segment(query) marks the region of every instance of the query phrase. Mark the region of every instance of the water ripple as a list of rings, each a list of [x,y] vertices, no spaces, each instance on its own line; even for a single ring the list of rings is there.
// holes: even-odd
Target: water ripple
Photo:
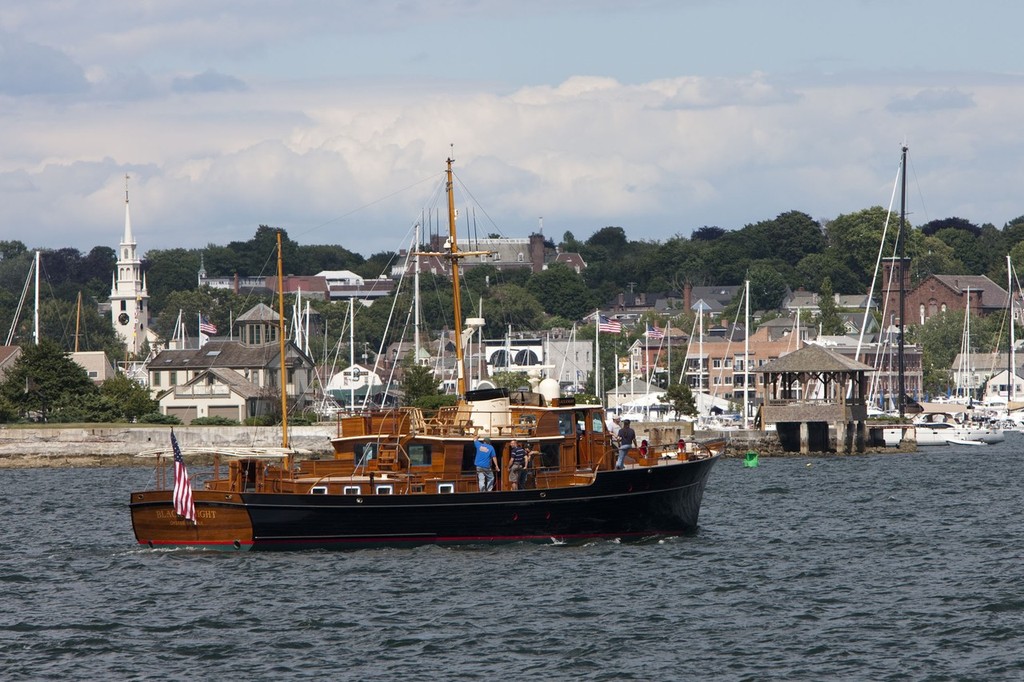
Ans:
[[[0,470],[8,512],[0,542],[0,583],[7,587],[0,617],[0,680],[76,679],[167,680],[220,679],[515,680],[765,680],[900,680],[1021,679],[1024,663],[1019,580],[1024,530],[1018,522],[1023,440],[1015,436],[988,449],[984,461],[954,448],[934,448],[915,455],[763,460],[756,471],[725,460],[711,476],[697,535],[631,544],[614,542],[371,550],[347,553],[244,554],[140,549],[133,544],[126,493],[151,478],[144,469]]]

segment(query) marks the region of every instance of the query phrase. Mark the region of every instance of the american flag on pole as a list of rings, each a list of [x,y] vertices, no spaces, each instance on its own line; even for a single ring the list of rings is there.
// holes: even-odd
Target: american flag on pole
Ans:
[[[647,324],[646,335],[648,339],[660,339],[664,338],[664,331],[656,325]]]
[[[171,440],[174,456],[174,477],[173,500],[175,511],[178,515],[196,523],[196,516],[190,479],[177,441],[172,429],[171,434]]]
[[[598,332],[620,333],[622,330],[622,326],[620,322],[616,320],[612,320],[604,316],[599,316],[598,328]]]
[[[199,329],[200,333],[208,335],[217,335],[217,327],[204,315],[200,315]]]

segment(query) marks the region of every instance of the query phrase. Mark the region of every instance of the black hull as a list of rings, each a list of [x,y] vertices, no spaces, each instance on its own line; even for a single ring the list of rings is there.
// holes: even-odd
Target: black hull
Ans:
[[[598,473],[592,485],[564,488],[450,495],[382,495],[378,496],[290,495],[267,493],[245,493],[240,496],[252,522],[252,550],[340,549],[376,546],[531,541],[577,541],[592,538],[638,538],[665,535],[685,535],[696,531],[703,491],[716,457],[704,460]]]

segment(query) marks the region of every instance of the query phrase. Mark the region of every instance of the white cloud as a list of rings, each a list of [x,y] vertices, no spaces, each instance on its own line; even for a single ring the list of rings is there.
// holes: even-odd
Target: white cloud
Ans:
[[[860,52],[843,50],[841,35],[830,38],[829,64],[850,62],[849,71],[834,74],[764,69],[762,55],[786,54],[791,45],[733,41],[715,56],[724,61],[745,54],[754,67],[714,73],[700,67],[705,44],[727,25],[678,24],[683,9],[697,7],[705,15],[718,11],[713,3],[646,3],[644,12],[662,12],[665,20],[645,33],[628,30],[650,16],[610,1],[602,3],[623,35],[622,45],[600,40],[602,16],[575,16],[593,5],[512,7],[498,2],[308,3],[300,13],[277,3],[116,3],[44,2],[13,2],[0,9],[0,68],[0,107],[0,221],[6,236],[37,246],[115,245],[121,229],[124,173],[132,174],[133,225],[142,249],[202,245],[249,238],[260,223],[281,225],[303,243],[338,243],[365,254],[395,248],[434,194],[453,142],[457,176],[480,205],[475,216],[484,229],[522,236],[535,229],[540,215],[551,236],[570,230],[583,239],[604,225],[621,225],[631,238],[662,239],[708,224],[734,229],[795,208],[820,219],[888,201],[901,142],[907,138],[920,182],[915,222],[954,215],[998,225],[1024,212],[1016,203],[1022,140],[1015,117],[1024,104],[1019,77],[987,71],[901,71],[864,68]],[[467,29],[491,29],[530,13],[544,11],[537,30],[572,19],[582,27],[563,41],[494,54],[460,45]],[[522,79],[519,63],[552,67],[544,78]],[[450,31],[440,22],[458,16],[467,9],[470,21]],[[672,42],[683,25],[688,39]],[[800,54],[802,65],[820,57]]]
[[[49,95],[71,94],[85,91],[88,86],[83,70],[64,53],[51,47],[28,41],[20,36],[0,31],[0,94],[19,96],[44,94]]]

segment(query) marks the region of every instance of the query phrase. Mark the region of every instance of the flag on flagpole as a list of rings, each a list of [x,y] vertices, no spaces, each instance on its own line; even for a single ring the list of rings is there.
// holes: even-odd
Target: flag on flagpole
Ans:
[[[217,327],[204,315],[200,315],[199,329],[200,333],[208,335],[217,335]]]
[[[599,332],[619,333],[622,331],[622,326],[620,322],[616,320],[612,320],[604,316],[599,316],[598,329]]]
[[[179,515],[195,523],[196,519],[195,509],[190,479],[177,441],[172,429],[171,434],[171,440],[174,457],[174,477],[173,500],[175,512]]]
[[[646,335],[648,339],[660,339],[664,338],[664,331],[655,325],[648,324],[647,326]]]

